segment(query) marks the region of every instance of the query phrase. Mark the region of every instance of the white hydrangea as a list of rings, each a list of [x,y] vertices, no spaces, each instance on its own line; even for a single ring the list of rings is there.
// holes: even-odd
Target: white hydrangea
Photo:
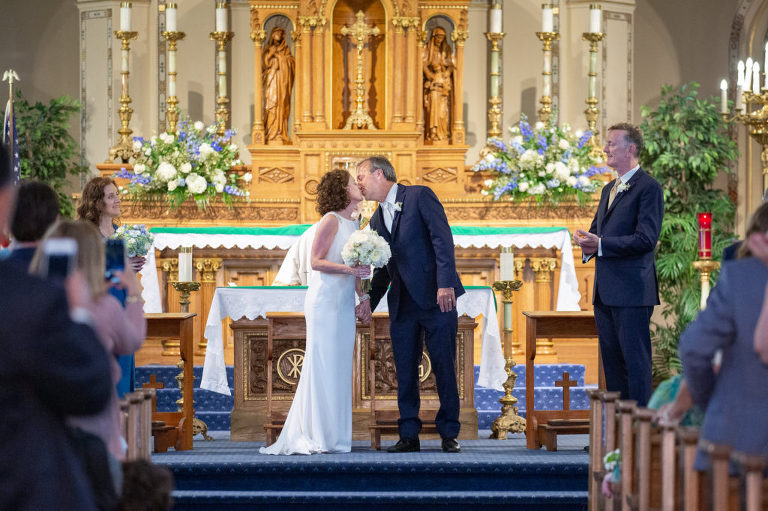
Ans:
[[[529,182],[525,181],[523,181],[519,183],[518,188],[520,192],[524,193],[528,190],[530,185]]]
[[[136,140],[133,143],[133,150],[138,152],[139,151],[142,149],[142,144],[140,141]]]
[[[352,266],[357,264],[366,265],[370,265],[376,267],[382,267],[388,262],[391,256],[391,251],[388,243],[373,230],[359,231],[354,232],[343,247],[341,254],[345,264]]]
[[[568,140],[566,139],[560,139],[559,143],[558,144],[559,148],[563,150],[566,150],[570,148],[570,144]]]
[[[196,194],[200,194],[204,192],[207,187],[207,183],[205,179],[201,176],[195,173],[190,173],[186,179],[186,183],[187,187],[192,193]]]
[[[228,147],[229,151],[233,152],[237,152],[238,148],[237,149],[237,145],[233,144],[230,144]]]
[[[573,187],[577,184],[578,180],[576,177],[571,175],[566,180],[566,184],[571,187]]]
[[[164,143],[169,144],[173,143],[174,139],[174,135],[164,132],[159,135],[159,139]]]
[[[192,169],[192,167],[190,163],[188,162],[186,162],[181,165],[179,170],[184,174],[188,174]]]
[[[583,134],[583,131],[580,129],[575,132],[575,136],[580,139]]]
[[[523,143],[523,137],[520,135],[519,135],[512,137],[511,142],[511,143],[515,144],[519,144],[522,145]]]
[[[555,163],[553,162],[548,162],[545,168],[547,174],[552,174],[555,169]]]
[[[555,167],[554,176],[561,181],[565,181],[572,174],[568,166],[561,162],[556,162]]]
[[[152,147],[154,147],[157,143],[157,136],[152,136],[150,142]]]
[[[177,169],[171,164],[167,162],[161,162],[158,166],[156,173],[156,176],[162,181],[169,181],[176,178],[177,173]]]
[[[211,125],[207,127],[206,130],[209,134],[213,134],[214,133],[216,129],[215,125]]]
[[[199,132],[202,131],[205,127],[204,123],[200,121],[196,121],[193,126],[194,126],[194,129]]]
[[[577,181],[580,187],[588,187],[592,186],[591,180],[586,176],[582,175],[577,178]]]
[[[534,150],[528,148],[520,157],[519,162],[521,167],[525,169],[531,169],[535,167],[539,163],[540,159],[540,155]]]
[[[537,131],[541,130],[545,127],[545,123],[541,121],[537,121],[534,126],[535,130]]]
[[[221,183],[216,182],[215,184],[214,182],[214,187],[217,193],[222,193],[224,188],[224,185]]]
[[[200,160],[204,160],[208,158],[208,156],[214,153],[215,152],[211,145],[207,143],[204,143],[200,145],[199,150],[199,156]]]
[[[545,192],[546,188],[544,184],[543,183],[539,183],[529,189],[528,192],[531,195],[539,195]]]
[[[490,152],[485,156],[486,161],[487,161],[490,163],[492,163],[495,159],[496,158],[494,154]]]
[[[177,188],[178,184],[178,181],[176,180],[170,180],[172,181],[168,181],[167,185],[168,191],[173,191]]]
[[[252,173],[248,172],[243,175],[243,181],[246,183],[250,183],[252,179]]]
[[[489,187],[491,187],[492,186],[494,181],[492,179],[488,179],[484,181],[484,186]]]
[[[143,174],[146,170],[146,166],[142,163],[135,163],[133,167],[134,173],[139,174]]]

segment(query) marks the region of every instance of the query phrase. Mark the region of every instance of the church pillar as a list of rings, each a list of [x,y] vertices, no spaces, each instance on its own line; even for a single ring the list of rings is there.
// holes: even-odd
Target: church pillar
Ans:
[[[404,117],[404,113],[407,91],[407,75],[410,73],[396,73],[394,77],[393,98],[393,107],[392,124],[402,123]],[[406,60],[404,48],[405,44],[405,36],[403,24],[404,17],[392,17],[392,25],[394,26],[393,47],[394,61],[396,66],[404,65],[406,69],[410,62]]]
[[[318,20],[318,25],[315,29],[313,36],[313,49],[315,56],[315,73],[313,87],[313,99],[314,121],[320,123],[325,123],[325,106],[324,97],[326,69],[325,57],[324,30],[325,19]]]
[[[411,69],[417,70],[413,73],[405,73],[405,115],[404,121],[408,123],[414,123],[416,119],[416,114],[417,96],[421,88],[422,78],[422,63],[420,59],[417,59],[417,54],[418,18],[411,18],[411,22],[405,34],[405,40],[407,59],[407,66]]]
[[[454,144],[464,144],[465,138],[463,116],[463,76],[461,72],[454,72],[454,84],[453,117],[453,122],[451,142]],[[469,31],[461,27],[466,27],[466,11],[462,11],[462,23],[453,31],[452,36],[456,44],[456,70],[464,70],[464,45],[469,35]]]
[[[311,98],[310,94],[311,90],[311,56],[312,36],[310,24],[308,18],[300,18],[300,22],[302,29],[302,37],[298,40],[303,42],[301,45],[301,63],[299,67],[301,79],[301,101],[300,106],[302,113],[302,123],[308,123],[313,121],[311,106]]]
[[[411,91],[413,95],[414,106],[412,111],[413,113],[411,119],[415,120],[416,124],[416,129],[423,134],[423,128],[424,124],[423,115],[423,76],[422,67],[424,47],[427,38],[429,34],[422,28],[418,30],[413,30],[413,35],[409,32],[409,41],[416,39],[415,44],[416,53],[415,57],[418,63],[419,72],[414,74],[414,79],[415,83],[412,84]],[[410,42],[409,47],[413,46],[413,42]],[[410,120],[407,116],[406,121]]]
[[[259,26],[258,17],[254,14],[252,17],[252,23],[250,36],[254,43],[254,120],[252,128],[252,144],[262,144],[265,142],[264,138],[263,115],[262,66],[262,47],[263,43],[266,38],[266,32]]]

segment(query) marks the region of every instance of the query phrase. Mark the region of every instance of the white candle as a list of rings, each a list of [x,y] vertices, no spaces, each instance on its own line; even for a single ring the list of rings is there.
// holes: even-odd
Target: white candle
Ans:
[[[510,281],[515,280],[514,269],[514,255],[512,251],[512,247],[503,247],[500,256],[500,280],[505,281]]]
[[[179,273],[178,278],[179,282],[192,282],[192,247],[180,247],[179,250],[178,269]]]
[[[590,14],[589,33],[597,33],[601,32],[601,8],[599,4],[591,4],[590,7]]]
[[[764,56],[764,67],[763,65],[764,72],[768,72],[768,43],[766,43],[764,50],[765,51]],[[765,74],[767,74],[765,84],[766,82],[766,88],[768,88],[768,73]]]
[[[166,31],[173,32],[177,31],[177,4],[173,3],[166,4]]]
[[[131,2],[122,2],[120,10],[120,31],[131,31]]]
[[[753,81],[752,90],[754,94],[760,94],[760,68],[759,63],[755,62],[753,65]]]
[[[170,77],[168,84],[168,91],[169,97],[173,97],[176,96],[176,86],[175,79],[171,78]]]
[[[494,4],[491,9],[491,16],[490,33],[502,33],[502,6],[499,4]]]
[[[752,72],[753,62],[751,58],[747,58],[745,68],[744,80],[743,85],[744,90],[748,91],[751,90],[752,82]]]
[[[553,10],[551,4],[542,4],[542,32],[553,32]]]
[[[738,74],[737,81],[737,86],[743,86],[744,84],[744,80],[745,68],[744,61],[740,60],[737,65],[737,76]]]
[[[229,29],[227,27],[228,25],[226,3],[222,2],[219,2],[216,7],[216,32],[225,32]]]
[[[727,82],[724,78],[720,83],[721,95],[721,113],[726,114],[728,113],[727,104],[727,92],[728,86]]]

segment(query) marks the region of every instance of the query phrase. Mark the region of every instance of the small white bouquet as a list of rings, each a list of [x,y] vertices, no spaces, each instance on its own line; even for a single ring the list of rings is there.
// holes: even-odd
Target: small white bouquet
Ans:
[[[155,236],[147,230],[145,225],[139,224],[133,225],[122,225],[117,228],[112,238],[123,240],[126,248],[126,252],[128,257],[140,256],[145,257],[150,250]]]
[[[359,264],[365,266],[382,267],[387,264],[391,256],[391,251],[389,245],[385,239],[372,230],[360,230],[353,233],[343,247],[341,254],[345,264],[352,266]],[[363,279],[363,286],[364,290],[370,283],[370,279]]]

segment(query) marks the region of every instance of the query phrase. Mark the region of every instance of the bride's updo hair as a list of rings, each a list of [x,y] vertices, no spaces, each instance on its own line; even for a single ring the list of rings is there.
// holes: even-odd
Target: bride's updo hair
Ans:
[[[317,189],[317,210],[321,216],[332,211],[339,211],[343,210],[350,204],[350,200],[347,189],[351,175],[346,170],[340,169],[336,169],[327,173],[322,177]]]

